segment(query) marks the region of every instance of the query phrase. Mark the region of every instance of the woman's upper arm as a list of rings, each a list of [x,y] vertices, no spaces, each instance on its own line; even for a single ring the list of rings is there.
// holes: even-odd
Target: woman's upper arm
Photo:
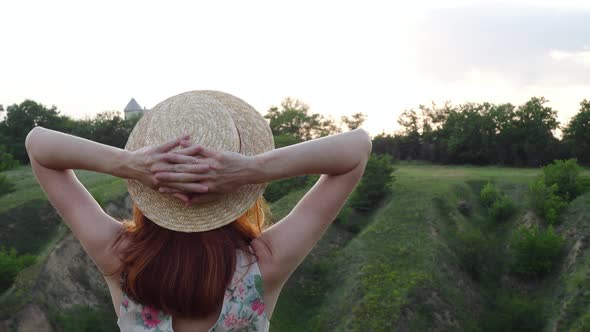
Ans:
[[[287,216],[263,232],[261,239],[269,245],[272,268],[271,283],[282,285],[312,249],[338,214],[341,209],[361,178],[366,164],[366,160],[358,164],[354,169],[347,173],[339,175],[323,175],[298,203]]]
[[[31,166],[36,177],[47,197],[84,248],[88,254],[103,273],[108,272],[115,266],[112,255],[109,250],[116,234],[122,225],[106,214],[92,196],[80,182],[72,170],[55,170],[42,166],[31,157]]]

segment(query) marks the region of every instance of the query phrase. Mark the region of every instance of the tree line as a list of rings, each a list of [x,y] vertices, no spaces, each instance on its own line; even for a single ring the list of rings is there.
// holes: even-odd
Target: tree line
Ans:
[[[403,130],[393,134],[383,133],[373,138],[373,151],[380,154],[390,154],[399,160],[417,159],[446,164],[458,164],[528,166],[540,166],[548,164],[553,160],[575,158],[582,164],[590,164],[590,101],[586,100],[581,101],[579,111],[565,126],[561,126],[557,118],[557,111],[547,105],[548,100],[543,97],[533,97],[522,105],[483,103],[468,103],[457,105],[446,103],[442,105],[420,105],[417,111],[413,109],[405,110],[399,117],[397,121]],[[563,136],[559,140],[555,135],[557,129],[562,129]]]

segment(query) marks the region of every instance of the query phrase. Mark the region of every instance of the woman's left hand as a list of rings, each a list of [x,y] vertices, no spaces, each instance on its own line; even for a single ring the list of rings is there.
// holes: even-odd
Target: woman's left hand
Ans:
[[[184,135],[159,145],[150,146],[131,152],[131,161],[130,166],[134,175],[130,177],[137,180],[151,188],[157,190],[162,184],[155,174],[164,170],[173,170],[176,172],[189,172],[195,174],[207,172],[209,169],[209,164],[197,164],[197,158],[193,155],[182,154],[170,152],[176,147],[184,143],[189,139],[189,135]],[[205,193],[209,190],[205,185],[197,183],[193,183],[192,190],[193,193]],[[181,195],[173,195],[181,200]],[[200,151],[194,151],[195,154]]]
[[[234,192],[244,185],[251,183],[257,167],[254,158],[235,152],[218,150],[199,144],[193,144],[184,140],[180,144],[183,148],[173,153],[189,156],[199,155],[199,165],[209,165],[209,170],[194,172],[186,168],[181,170],[177,167],[161,168],[156,177],[161,183],[159,192],[170,194],[183,201],[187,205],[199,204],[217,199],[222,195]],[[199,190],[201,186],[207,187],[207,194]]]

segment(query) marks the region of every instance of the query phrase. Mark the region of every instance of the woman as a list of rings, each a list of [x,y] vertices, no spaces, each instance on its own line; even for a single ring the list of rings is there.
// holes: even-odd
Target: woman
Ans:
[[[275,149],[268,125],[258,112],[240,99],[224,93],[211,91],[192,91],[167,99],[145,114],[135,127],[124,150],[36,126],[27,136],[26,146],[34,173],[49,199],[103,275],[107,282],[121,331],[266,331],[282,286],[333,221],[362,176],[371,148],[370,136],[361,129]],[[74,175],[74,168],[105,173],[126,179],[134,207],[133,220],[120,222],[106,214]],[[288,215],[268,228],[264,227],[264,202],[261,195],[267,182],[304,174],[323,174]]]

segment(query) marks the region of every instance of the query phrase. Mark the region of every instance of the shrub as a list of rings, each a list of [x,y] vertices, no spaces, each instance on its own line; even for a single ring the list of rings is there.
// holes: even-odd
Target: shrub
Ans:
[[[275,144],[275,148],[279,148],[284,147],[295,144],[300,143],[302,140],[298,137],[294,135],[286,134],[282,134],[280,135],[275,135],[273,136]]]
[[[7,289],[12,285],[17,274],[23,269],[35,263],[36,256],[28,254],[22,255],[17,255],[17,251],[13,248],[6,250],[3,246],[0,250],[0,293],[4,292]]]
[[[480,192],[480,200],[483,205],[487,207],[489,207],[498,199],[500,195],[498,191],[495,187],[491,182],[487,182],[482,188]]]
[[[496,221],[501,221],[505,220],[509,218],[514,214],[516,210],[515,206],[511,200],[509,199],[507,195],[503,194],[496,199],[491,206],[489,210],[490,216]]]
[[[99,308],[99,309],[88,306],[79,305],[71,308],[66,312],[57,316],[57,321],[62,331],[75,332],[101,332],[118,331],[119,329],[116,324],[116,315],[107,310]]]
[[[558,185],[554,184],[547,187],[544,175],[540,175],[537,180],[530,185],[529,190],[529,200],[534,211],[541,217],[546,220],[549,224],[553,224],[557,223],[562,212],[567,206],[567,202],[557,194],[558,189]]]
[[[584,176],[582,175],[578,177],[578,192],[581,194],[588,192],[590,192],[590,176]]]
[[[8,153],[6,148],[4,145],[0,145],[0,171],[8,170],[13,168],[19,165],[19,162],[9,153]]]
[[[371,210],[378,206],[381,201],[390,191],[390,186],[396,180],[392,174],[394,170],[393,164],[393,158],[389,155],[379,155],[371,154],[368,160],[364,173],[360,182],[354,191],[350,199],[350,203],[352,208],[360,212],[366,212]]]
[[[293,190],[300,189],[304,187],[308,184],[308,179],[309,175],[302,176],[298,176],[280,180],[269,182],[264,192],[264,198],[269,202],[274,202],[286,195]]]
[[[555,160],[550,164],[542,168],[543,173],[545,180],[545,184],[550,187],[555,184],[557,185],[557,189],[556,194],[565,201],[571,201],[580,194],[578,181],[579,175],[582,169],[578,164],[576,159],[571,159],[567,160]]]
[[[522,226],[515,232],[510,245],[513,255],[512,272],[518,276],[525,278],[536,277],[540,277],[552,271],[556,265],[561,254],[565,242],[563,238],[555,233],[552,226],[549,226],[547,230],[543,231],[536,226],[529,228]]]
[[[13,183],[9,181],[5,174],[0,174],[0,196],[2,196],[11,192],[15,191],[15,188]]]
[[[456,251],[459,258],[462,269],[470,275],[473,280],[479,281],[484,274],[486,266],[491,256],[491,241],[483,235],[479,229],[470,229],[459,233],[457,249]]]
[[[522,296],[511,294],[509,295],[499,295],[495,302],[495,307],[491,314],[484,318],[483,327],[483,331],[532,331],[530,332],[542,331],[545,326],[546,317],[543,311],[543,306],[541,302],[532,300],[528,300]]]

